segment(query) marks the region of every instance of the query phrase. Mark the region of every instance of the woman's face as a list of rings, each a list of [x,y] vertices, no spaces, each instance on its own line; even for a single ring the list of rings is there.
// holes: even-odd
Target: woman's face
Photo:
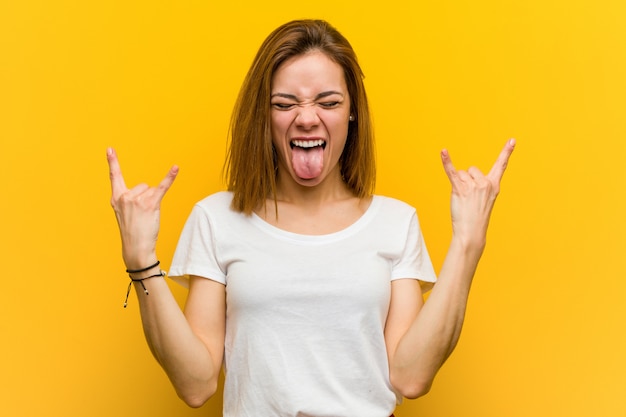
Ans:
[[[314,51],[291,58],[284,62],[273,75],[271,95],[271,128],[273,144],[277,152],[279,176],[287,174],[300,185],[309,186],[318,185],[327,178],[334,176],[340,180],[340,169],[338,162],[346,142],[350,113],[350,100],[342,67],[319,51]]]

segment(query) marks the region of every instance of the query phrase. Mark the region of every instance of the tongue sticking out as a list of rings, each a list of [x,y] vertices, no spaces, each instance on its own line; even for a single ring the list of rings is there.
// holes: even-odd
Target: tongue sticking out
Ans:
[[[311,179],[320,175],[323,167],[323,147],[321,146],[306,149],[295,146],[292,150],[292,165],[296,174],[299,177],[303,179]]]

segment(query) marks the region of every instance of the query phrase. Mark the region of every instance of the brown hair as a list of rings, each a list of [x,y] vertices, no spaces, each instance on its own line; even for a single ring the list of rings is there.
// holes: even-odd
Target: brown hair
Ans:
[[[373,132],[362,72],[353,49],[345,37],[327,22],[319,20],[295,20],[278,27],[263,42],[243,82],[231,119],[230,130],[231,140],[224,169],[228,184],[228,189],[233,192],[232,209],[249,214],[256,208],[264,205],[267,198],[276,195],[276,180],[277,164],[271,136],[270,115],[271,82],[275,72],[282,63],[293,57],[317,50],[322,52],[342,67],[350,99],[350,109],[356,120],[350,123],[345,147],[339,162],[343,179],[357,197],[367,197],[373,192],[375,183],[375,161]]]

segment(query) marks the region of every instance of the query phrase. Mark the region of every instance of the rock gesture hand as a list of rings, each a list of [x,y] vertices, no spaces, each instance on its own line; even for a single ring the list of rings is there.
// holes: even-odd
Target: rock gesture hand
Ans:
[[[178,173],[178,166],[173,166],[163,180],[155,187],[151,187],[146,184],[140,184],[130,189],[126,187],[117,156],[113,148],[108,148],[107,157],[112,192],[111,205],[115,212],[120,232],[122,243],[122,255],[128,269],[140,269],[152,264],[156,261],[156,244],[160,223],[160,206],[162,199],[173,183]]]
[[[471,167],[466,171],[455,169],[447,149],[441,152],[443,166],[452,186],[451,207],[453,238],[459,239],[462,244],[482,250],[486,241],[486,236],[490,215],[500,188],[500,183],[516,142],[512,138],[505,145],[489,173],[485,176],[477,167]]]

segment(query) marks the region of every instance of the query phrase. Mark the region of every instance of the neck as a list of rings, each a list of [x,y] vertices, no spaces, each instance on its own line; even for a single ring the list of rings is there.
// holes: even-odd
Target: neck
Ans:
[[[255,210],[256,214],[272,225],[290,232],[308,235],[316,235],[332,233],[342,230],[355,222],[365,213],[371,202],[371,197],[365,198],[357,198],[339,176],[325,178],[323,182],[312,186],[305,186],[293,181],[291,177],[281,180],[280,175],[277,182],[276,205],[272,195],[265,201],[265,207]]]
[[[284,202],[293,204],[312,205],[314,206],[334,201],[355,197],[353,192],[348,187],[342,179],[338,168],[332,174],[328,176],[320,183],[312,186],[302,185],[296,182],[289,175],[281,175],[280,170],[277,180],[277,188],[276,199],[280,202]]]

